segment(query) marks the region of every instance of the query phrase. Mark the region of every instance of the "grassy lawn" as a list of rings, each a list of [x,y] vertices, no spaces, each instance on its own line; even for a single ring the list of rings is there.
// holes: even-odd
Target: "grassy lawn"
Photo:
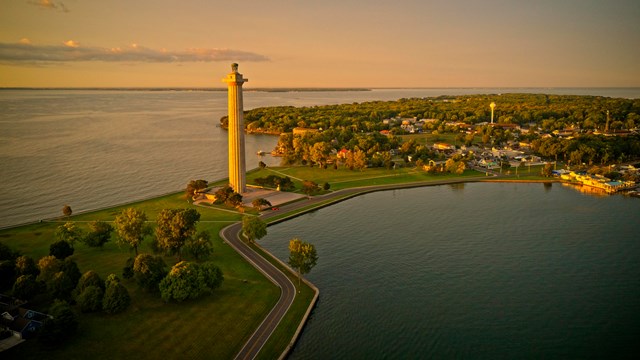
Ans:
[[[219,232],[225,225],[241,220],[242,214],[215,206],[195,207],[202,214],[198,230],[210,231],[215,251],[210,259],[222,269],[225,279],[222,287],[209,296],[182,303],[164,303],[157,294],[150,294],[140,290],[132,280],[122,280],[133,298],[129,310],[117,315],[95,314],[80,314],[80,329],[73,339],[54,351],[42,348],[37,341],[30,341],[16,348],[2,353],[2,358],[39,359],[68,359],[90,357],[96,359],[131,358],[153,359],[165,357],[174,358],[232,358],[275,304],[280,294],[280,290],[220,239]],[[49,246],[55,239],[55,228],[68,220],[75,222],[86,230],[87,222],[95,220],[112,221],[123,208],[132,207],[145,211],[151,223],[162,209],[194,207],[185,198],[183,193],[176,193],[153,199],[74,216],[68,219],[59,219],[0,231],[0,241],[35,259],[48,255]],[[331,191],[354,187],[445,180],[453,178],[483,176],[478,172],[469,169],[462,175],[432,175],[409,167],[395,170],[371,169],[356,171],[345,169],[324,169],[305,167],[272,167],[250,171],[247,176],[248,184],[256,178],[274,174],[291,177],[299,189],[302,180],[311,180],[319,184],[327,182],[331,185]],[[82,272],[94,270],[104,278],[111,273],[121,274],[124,265],[130,254],[127,248],[117,246],[113,240],[100,249],[92,248],[77,243],[73,257]],[[262,359],[277,357],[289,343],[314,295],[313,290],[303,283],[291,309],[258,356]],[[508,179],[533,180],[540,179],[540,167],[520,168],[518,177],[513,173]],[[140,253],[151,253],[148,238],[140,249]],[[285,268],[268,254],[262,254],[279,268]],[[169,267],[177,261],[172,257],[164,257]],[[285,271],[296,285],[296,277]],[[287,214],[269,220],[276,221]],[[254,247],[260,253],[264,252],[260,247]]]
[[[132,280],[123,280],[132,297],[132,304],[124,313],[112,316],[103,314],[80,314],[80,329],[73,339],[60,348],[53,351],[41,348],[37,341],[30,341],[2,354],[2,358],[39,359],[77,359],[90,357],[94,359],[135,358],[151,359],[167,357],[172,358],[232,358],[278,300],[280,290],[248,263],[230,247],[222,242],[218,235],[221,228],[232,222],[240,220],[241,215],[210,208],[197,207],[202,216],[199,229],[211,232],[215,252],[210,259],[222,269],[225,279],[222,287],[209,296],[181,303],[164,303],[157,294],[150,294],[140,290]],[[36,259],[48,254],[49,245],[54,239],[55,228],[62,223],[46,222],[0,231],[0,241],[19,251]],[[94,270],[104,278],[111,273],[120,275],[125,262],[130,255],[128,249],[118,247],[112,240],[101,249],[90,248],[76,243],[74,257],[81,271]],[[125,206],[72,217],[70,221],[88,221],[97,219],[111,221],[123,207],[135,207],[145,211],[151,221],[164,208],[191,207],[180,193]],[[148,238],[139,251],[150,253]],[[171,266],[177,261],[174,257],[166,257],[165,261]]]
[[[323,169],[315,167],[307,167],[299,166],[297,167],[271,167],[255,171],[248,175],[247,180],[250,184],[255,178],[264,177],[273,174],[281,176],[289,176],[294,182],[299,190],[301,182],[298,179],[315,181],[319,186],[327,182],[331,185],[330,190],[337,190],[356,187],[378,185],[396,184],[413,182],[445,180],[452,178],[480,176],[482,174],[472,170],[468,170],[462,175],[443,174],[439,175],[432,175],[424,171],[417,170],[409,167],[393,170],[389,170],[382,168],[372,168],[361,171],[357,170],[350,170],[344,167]]]

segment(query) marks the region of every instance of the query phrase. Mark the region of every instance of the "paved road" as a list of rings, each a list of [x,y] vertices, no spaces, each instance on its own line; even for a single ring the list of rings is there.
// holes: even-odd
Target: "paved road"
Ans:
[[[254,359],[287,312],[295,297],[296,293],[295,287],[288,277],[273,265],[246,245],[239,237],[241,229],[241,223],[236,223],[221,230],[220,234],[222,238],[268,278],[282,289],[281,295],[277,303],[258,328],[251,336],[237,355],[235,359]],[[436,185],[462,183],[478,181],[488,179],[484,176],[473,178],[460,178],[438,181],[372,186],[346,189],[281,206],[279,211],[267,211],[260,217],[267,219],[283,213],[292,212],[311,205],[325,206],[328,200],[351,197],[370,192],[402,188],[418,187]]]
[[[251,249],[238,237],[242,227],[241,223],[236,223],[221,230],[220,236],[255,267],[274,283],[281,288],[281,295],[275,306],[245,344],[244,346],[236,356],[236,359],[254,359],[287,312],[295,297],[296,292],[295,287],[286,275],[268,261]]]

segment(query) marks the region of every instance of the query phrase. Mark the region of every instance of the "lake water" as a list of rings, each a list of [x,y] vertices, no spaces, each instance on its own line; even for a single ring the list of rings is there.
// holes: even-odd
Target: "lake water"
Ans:
[[[640,348],[640,200],[621,196],[593,197],[559,184],[470,183],[461,185],[428,187],[367,194],[270,227],[261,244],[285,262],[288,256],[288,241],[295,236],[315,244],[319,257],[318,265],[306,276],[320,289],[320,300],[291,355],[290,359],[512,359],[519,358],[576,359],[597,358],[601,359],[636,358]]]
[[[69,204],[76,213],[145,198],[179,190],[191,179],[217,180],[227,177],[227,132],[217,127],[220,118],[227,113],[226,91],[115,91],[93,90],[0,90],[0,228],[61,215],[62,205]],[[591,95],[632,98],[640,98],[640,88],[506,88],[380,89],[369,91],[330,91],[276,92],[251,91],[249,87],[245,93],[245,109],[279,105],[306,106],[433,96],[516,92]],[[277,137],[252,135],[246,137],[247,167],[254,168],[260,160],[277,165],[278,160],[267,157],[260,159],[255,153],[259,150],[269,151],[276,145]]]
[[[297,236],[316,245],[321,259],[308,277],[322,290],[320,302],[293,353],[292,358],[591,358],[609,358],[624,351],[639,351],[633,345],[640,336],[639,201],[618,196],[592,197],[558,185],[466,184],[368,194],[269,228],[269,236],[260,242],[285,260],[288,239]],[[193,178],[218,179],[227,177],[227,132],[215,126],[226,112],[226,93],[196,91],[0,90],[0,228],[60,215],[63,204],[69,204],[76,212],[118,204],[180,190]],[[628,89],[390,89],[361,92],[245,92],[245,108],[282,105],[305,106],[429,96],[518,92],[591,95],[640,98],[640,88]],[[271,150],[278,139],[271,136],[247,135],[247,167],[258,166],[257,150]],[[276,159],[265,157],[266,163],[277,163]]]

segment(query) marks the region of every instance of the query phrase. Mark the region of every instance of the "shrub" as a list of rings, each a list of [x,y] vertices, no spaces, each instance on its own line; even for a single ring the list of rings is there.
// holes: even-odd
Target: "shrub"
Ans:
[[[104,291],[98,286],[90,285],[84,289],[76,299],[77,303],[80,308],[81,312],[85,313],[98,311],[102,309],[102,304],[104,295]]]
[[[54,256],[59,259],[62,260],[70,256],[74,253],[74,248],[67,241],[63,240],[58,240],[60,241],[55,242],[50,245],[49,254],[50,255]]]
[[[130,305],[131,299],[127,289],[122,285],[115,274],[110,274],[106,281],[106,288],[102,304],[102,308],[106,313],[113,314],[124,311]]]

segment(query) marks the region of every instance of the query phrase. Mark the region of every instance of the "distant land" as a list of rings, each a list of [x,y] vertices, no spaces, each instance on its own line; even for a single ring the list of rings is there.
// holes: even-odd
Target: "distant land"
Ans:
[[[538,90],[543,94],[547,90],[596,89],[640,89],[640,87],[609,87],[605,86],[601,87],[566,87],[561,87],[371,87],[367,88],[311,87],[296,87],[253,88],[249,87],[243,90],[250,92],[323,92],[344,91],[351,92],[381,90],[409,90],[448,89],[452,90],[459,89],[484,89],[501,90],[505,92],[510,92],[521,89]],[[187,91],[185,92],[193,91],[218,92],[227,91],[227,88],[187,87],[0,87],[0,91],[5,90],[39,90],[82,91]]]
[[[73,91],[81,90],[82,91],[188,91],[223,91],[227,92],[227,88],[205,88],[163,87],[0,87],[0,90],[50,90]],[[249,88],[244,91],[255,92],[311,92],[320,91],[324,92],[331,91],[370,91],[373,89],[367,88]]]

